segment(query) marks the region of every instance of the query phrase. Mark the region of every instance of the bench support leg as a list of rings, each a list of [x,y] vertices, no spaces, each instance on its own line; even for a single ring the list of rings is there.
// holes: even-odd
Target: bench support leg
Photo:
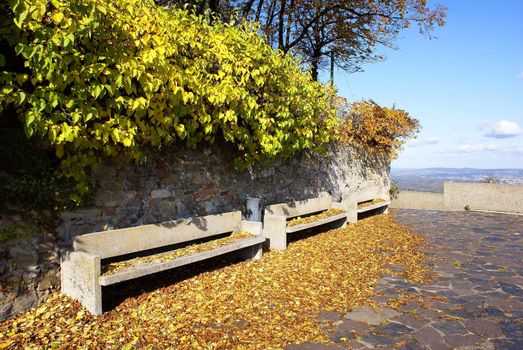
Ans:
[[[287,247],[286,220],[286,216],[281,216],[275,215],[265,214],[264,221],[263,233],[265,237],[269,239],[269,244],[270,248],[280,250],[285,250]]]
[[[243,258],[245,259],[260,260],[262,256],[263,252],[263,244],[259,244],[254,246],[243,249],[241,253],[240,253]]]
[[[255,260],[259,260],[262,258],[263,250],[263,246],[264,245],[260,244],[259,245],[252,247],[252,259]]]
[[[346,211],[347,215],[347,219],[342,228],[346,228],[346,223],[356,223],[357,221],[357,203],[354,201],[343,201],[345,202],[337,203],[333,203],[333,208],[341,209],[342,210]]]
[[[61,289],[62,293],[72,298],[77,300],[90,312],[95,315],[102,315],[102,298],[101,287],[97,281],[101,271],[101,266],[100,257],[81,252],[63,252],[61,259]]]
[[[350,223],[357,223],[358,219],[358,216],[357,209],[350,209],[347,213],[347,221]]]

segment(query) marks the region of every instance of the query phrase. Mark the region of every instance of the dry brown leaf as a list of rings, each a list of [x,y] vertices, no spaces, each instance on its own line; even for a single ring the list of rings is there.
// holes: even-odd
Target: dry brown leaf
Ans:
[[[335,209],[330,209],[323,212],[319,214],[306,217],[297,217],[292,219],[287,222],[287,226],[290,227],[296,226],[302,224],[308,223],[320,220],[328,217],[337,215],[346,212],[342,210],[333,208]]]
[[[426,257],[418,250],[424,242],[422,238],[413,234],[405,227],[394,222],[389,215],[379,215],[361,221],[346,228],[333,230],[291,243],[285,252],[269,251],[261,260],[240,262],[223,268],[201,273],[177,283],[123,301],[119,306],[100,317],[94,318],[87,313],[82,315],[83,309],[79,303],[56,293],[39,307],[0,324],[0,344],[13,343],[12,348],[62,348],[120,349],[125,346],[143,348],[154,347],[162,349],[277,349],[293,343],[312,342],[330,343],[329,337],[317,318],[320,310],[334,310],[345,312],[358,305],[371,305],[374,286],[390,265],[400,264],[405,266],[402,275],[415,281],[423,281],[427,275],[422,262]]]

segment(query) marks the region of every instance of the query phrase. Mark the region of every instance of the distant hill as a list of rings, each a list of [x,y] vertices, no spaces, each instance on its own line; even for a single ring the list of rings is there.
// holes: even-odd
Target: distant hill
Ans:
[[[485,169],[463,168],[426,168],[422,169],[410,168],[392,168],[391,173],[392,179],[397,185],[400,190],[406,190],[432,192],[443,192],[443,185],[445,181],[464,182],[481,182],[487,177],[494,177],[498,179],[500,183],[523,183],[523,169]]]

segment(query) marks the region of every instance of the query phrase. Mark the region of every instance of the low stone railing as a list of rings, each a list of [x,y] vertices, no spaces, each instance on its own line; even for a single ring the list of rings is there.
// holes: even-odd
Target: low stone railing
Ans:
[[[391,208],[404,209],[445,210],[457,211],[462,210],[490,211],[523,214],[523,184],[510,184],[476,183],[445,182],[444,187],[444,193],[436,193],[409,191],[401,191],[391,204]]]

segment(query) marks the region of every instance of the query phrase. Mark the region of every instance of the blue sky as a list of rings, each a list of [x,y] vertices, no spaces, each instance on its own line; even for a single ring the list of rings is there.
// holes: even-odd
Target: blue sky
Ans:
[[[420,120],[423,128],[417,139],[409,143],[392,166],[399,168],[451,167],[497,168],[523,168],[523,0],[486,1],[440,0],[439,3],[448,7],[447,24],[432,33],[438,38],[430,40],[419,34],[416,28],[407,29],[397,43],[399,50],[382,49],[387,58],[385,62],[366,64],[363,72],[351,74],[338,71],[334,79],[340,94],[351,100],[372,99],[380,104],[404,109]]]

